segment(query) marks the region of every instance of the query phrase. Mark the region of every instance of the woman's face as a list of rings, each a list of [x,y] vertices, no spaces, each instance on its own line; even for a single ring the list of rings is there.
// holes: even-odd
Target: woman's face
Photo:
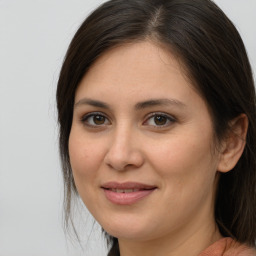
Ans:
[[[73,121],[69,141],[69,154],[76,186],[80,196],[91,213],[107,232],[120,239],[141,240],[148,240],[166,236],[173,236],[183,232],[188,235],[196,230],[209,227],[214,221],[213,217],[215,181],[220,157],[214,150],[212,121],[205,102],[193,88],[191,84],[184,74],[179,62],[170,52],[149,42],[142,42],[120,46],[110,50],[100,57],[86,74],[79,85],[75,97]]]

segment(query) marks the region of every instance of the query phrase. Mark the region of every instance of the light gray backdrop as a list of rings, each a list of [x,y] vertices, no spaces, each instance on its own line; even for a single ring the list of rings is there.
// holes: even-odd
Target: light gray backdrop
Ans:
[[[68,45],[77,28],[87,14],[104,1],[93,0],[0,0],[0,256],[76,256],[80,255],[91,256],[106,256],[104,241],[96,224],[96,231],[92,232],[92,218],[88,217],[85,229],[87,234],[83,243],[87,249],[83,250],[77,243],[72,243],[66,238],[62,229],[62,180],[57,149],[57,133],[55,101],[55,92],[58,75],[63,58]],[[236,25],[244,40],[255,74],[256,72],[256,16],[256,0],[215,0]]]

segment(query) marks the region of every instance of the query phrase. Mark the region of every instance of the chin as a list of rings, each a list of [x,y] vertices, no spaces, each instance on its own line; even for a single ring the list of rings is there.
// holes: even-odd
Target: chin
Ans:
[[[125,229],[119,229],[111,228],[108,230],[103,229],[108,233],[108,234],[119,239],[128,240],[132,241],[133,240],[138,241],[142,240],[146,240],[146,236],[149,234],[144,230],[132,229],[128,227]]]
[[[152,226],[150,229],[150,225],[145,222],[139,222],[131,219],[131,218],[127,218],[122,220],[114,219],[109,219],[109,221],[106,225],[106,223],[102,223],[102,226],[105,231],[110,235],[119,239],[131,240],[135,240],[137,241],[150,239],[149,235],[154,233],[154,227],[152,231]]]

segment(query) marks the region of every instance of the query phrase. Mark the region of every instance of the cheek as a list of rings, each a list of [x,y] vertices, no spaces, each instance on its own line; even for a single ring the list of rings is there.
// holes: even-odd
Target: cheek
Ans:
[[[204,209],[210,206],[213,202],[214,191],[215,185],[216,163],[212,154],[210,144],[205,145],[205,141],[201,143],[195,143],[195,140],[189,140],[184,137],[184,140],[179,139],[175,142],[170,143],[160,148],[155,148],[151,156],[151,163],[156,171],[161,182],[161,186],[163,193],[163,199],[165,200],[163,212],[171,212],[178,225],[182,225],[182,221],[189,218],[197,213],[199,209]],[[161,209],[162,205],[159,205],[158,209]]]
[[[198,133],[193,136],[189,135],[188,137],[184,134],[168,140],[159,142],[160,147],[155,147],[149,152],[151,161],[151,164],[158,173],[158,175],[162,178],[163,186],[168,187],[168,190],[172,189],[173,193],[192,190],[193,189],[197,189],[198,186],[203,186],[212,184],[216,171],[217,163],[215,156],[213,156],[211,148],[212,138],[211,133],[200,136]]]
[[[71,131],[69,141],[69,149],[70,161],[73,174],[77,188],[86,184],[92,182],[92,180],[96,175],[99,168],[102,162],[103,152],[99,150],[100,145],[95,145],[95,143],[91,143],[90,139],[84,137],[84,135],[80,135],[80,133],[76,133],[75,131]]]
[[[69,150],[70,160],[71,166],[76,188],[81,198],[88,209],[95,209],[97,202],[99,202],[97,193],[95,193],[95,189],[97,189],[99,184],[98,180],[98,170],[99,170],[103,160],[103,155],[102,150],[97,150],[101,147],[87,137],[85,137],[83,133],[73,130],[70,134],[69,145]]]

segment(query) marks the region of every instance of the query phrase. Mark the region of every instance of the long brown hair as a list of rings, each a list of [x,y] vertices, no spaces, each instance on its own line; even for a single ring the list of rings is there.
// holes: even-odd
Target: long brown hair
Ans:
[[[68,221],[70,215],[72,194],[77,194],[69,159],[68,142],[72,121],[74,98],[77,86],[95,60],[107,50],[119,44],[145,40],[154,40],[167,47],[181,59],[188,72],[188,76],[207,103],[212,115],[216,137],[221,140],[228,128],[229,121],[240,114],[245,113],[249,120],[249,125],[245,148],[241,158],[233,170],[225,174],[221,174],[218,185],[215,208],[215,219],[223,236],[231,236],[239,241],[255,247],[256,235],[256,142],[256,108],[254,83],[251,69],[243,42],[238,32],[232,23],[220,9],[210,0],[112,0],[105,3],[95,10],[83,23],[75,35],[68,49],[60,74],[56,96],[60,129],[59,142],[65,186],[65,202],[66,220]],[[119,255],[118,240],[106,234],[110,245],[109,255]]]

